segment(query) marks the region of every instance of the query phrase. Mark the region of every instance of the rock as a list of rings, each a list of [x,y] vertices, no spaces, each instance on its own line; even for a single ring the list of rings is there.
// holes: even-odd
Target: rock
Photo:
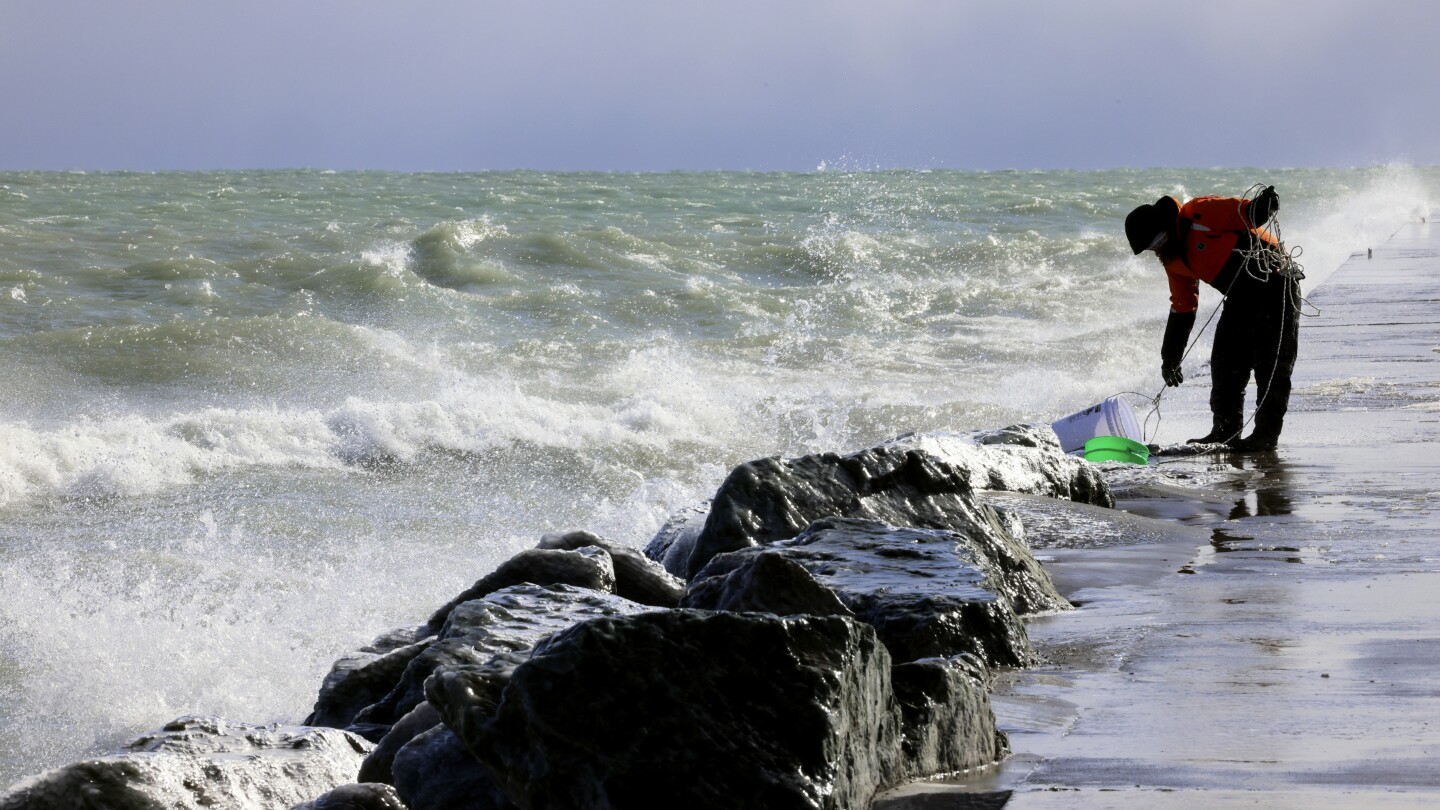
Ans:
[[[453,609],[457,606],[510,586],[525,584],[541,585],[564,584],[606,593],[614,592],[615,574],[611,556],[601,548],[587,547],[573,551],[554,549],[531,549],[520,552],[434,613],[425,627],[431,633],[439,632]]]
[[[738,552],[719,555],[711,560],[687,591],[680,603],[680,607],[737,612],[767,612],[782,616],[797,615],[854,615],[833,591],[817,581],[805,567],[781,554],[746,554]]]
[[[1115,506],[1114,495],[1097,467],[1079,458],[1062,453],[1056,440],[1052,445],[1040,427],[1024,434],[1020,425],[989,434],[978,437],[950,433],[914,434],[887,442],[882,447],[897,451],[910,450],[921,451],[954,469],[976,490],[998,490],[1049,496],[1106,507]],[[1028,446],[1031,440],[1038,446]]]
[[[513,810],[515,805],[498,786],[486,768],[468,752],[453,732],[441,723],[408,742],[396,755],[394,767],[396,790],[410,810]]]
[[[794,539],[717,556],[692,580],[691,591],[701,594],[714,574],[726,575],[743,560],[780,555],[804,567],[819,582],[835,594],[859,619],[874,627],[895,661],[970,653],[991,666],[1023,666],[1033,658],[1024,624],[1017,615],[1015,593],[1023,591],[1025,604],[1045,600],[1067,605],[1036,565],[1043,580],[1030,579],[1022,567],[1007,572],[993,557],[999,555],[993,546],[1006,545],[1008,538],[997,522],[968,534],[943,530],[895,528],[866,519],[829,518],[818,521]]]
[[[912,777],[918,778],[972,768],[996,762],[1008,753],[1008,742],[1004,733],[996,729],[987,689],[987,679],[984,666],[966,655],[947,658],[929,658],[897,665],[892,668],[892,685],[901,707],[904,724],[903,749]]]
[[[646,557],[659,563],[671,574],[682,579],[686,577],[686,566],[696,541],[709,515],[710,507],[708,503],[687,508],[671,516],[645,548],[644,553]]]
[[[360,779],[377,779],[393,783],[411,810],[434,808],[441,810],[510,810],[515,807],[489,772],[443,723],[443,719],[427,700],[395,724],[361,768]],[[483,706],[493,713],[516,668],[530,658],[530,650],[519,653],[502,653],[477,666],[464,667],[470,688],[467,698],[472,706]]]
[[[1057,437],[1048,425],[1021,425],[973,435],[938,433],[904,435],[873,449],[843,457],[828,454],[785,460],[774,458],[750,462],[734,469],[710,505],[693,507],[673,516],[645,548],[646,556],[659,562],[673,574],[688,579],[714,554],[752,544],[743,537],[792,536],[815,519],[831,515],[871,517],[893,525],[943,528],[923,508],[915,515],[908,507],[950,492],[955,485],[942,479],[953,476],[964,480],[972,490],[999,490],[1044,495],[1113,508],[1114,495],[1096,467],[1062,452]],[[940,463],[936,474],[914,476],[892,475],[911,449]],[[710,512],[718,509],[726,514],[712,526]],[[700,543],[720,543],[694,552]]]
[[[632,614],[656,609],[612,595],[566,584],[548,585],[515,585],[462,603],[451,610],[435,641],[411,661],[391,691],[379,701],[358,713],[354,723],[388,727],[424,701],[424,680],[439,667],[463,664],[483,664],[498,654],[528,650],[545,637],[589,618]],[[596,556],[610,559],[601,548],[576,551],[546,551],[551,555]]]
[[[290,726],[268,726],[234,723],[211,717],[182,717],[157,732],[136,738],[115,755],[84,761],[46,772],[18,784],[0,798],[2,810],[73,810],[77,808],[106,808],[110,810],[206,810],[210,808],[292,807],[353,781],[370,744],[341,730]]]
[[[982,445],[1010,445],[1064,452],[1058,436],[1049,424],[1017,424],[991,431],[981,432],[974,435],[974,443]]]
[[[365,761],[359,772],[359,780],[393,783],[411,810],[431,808],[480,808],[502,810],[514,807],[489,773],[444,726],[439,714],[427,700],[397,722]],[[492,700],[495,704],[515,668],[530,657],[528,652],[498,655],[472,671],[485,673],[476,681],[486,685],[472,698]]]
[[[870,627],[843,617],[777,617],[765,614],[673,610],[584,622],[538,645],[531,660],[515,669],[498,705],[492,696],[474,699],[491,688],[467,668],[446,668],[427,683],[427,696],[469,750],[485,763],[519,807],[672,808],[863,808],[879,789],[904,777],[901,710],[890,688],[890,659]]]
[[[767,458],[740,465],[729,474],[717,492],[708,517],[687,562],[686,579],[691,578],[716,554],[792,538],[814,521],[829,516],[869,518],[889,525],[930,528],[960,528],[986,507],[978,501],[968,480],[958,471],[924,451],[881,446],[843,457],[830,453],[791,459]]]
[[[392,767],[395,756],[402,747],[417,736],[442,723],[437,711],[426,700],[422,702],[393,724],[390,729],[380,740],[361,765],[357,778],[359,782],[394,784]]]
[[[586,531],[542,535],[539,547],[543,549],[575,550],[591,546],[603,549],[611,556],[615,575],[614,592],[623,598],[642,604],[660,607],[675,607],[685,590],[684,581],[666,571],[664,567],[651,560],[635,549],[613,543]]]
[[[292,810],[409,810],[401,800],[393,787],[387,784],[352,784],[341,786],[310,802],[295,806]]]
[[[544,585],[565,583],[603,592],[613,591],[615,579],[612,557],[603,547],[588,547],[575,550],[535,549],[521,552],[448,603],[419,628],[392,631],[358,651],[338,659],[322,685],[314,710],[306,720],[306,724],[343,728],[375,742],[387,734],[391,723],[417,704],[422,688],[417,681],[406,695],[391,695],[413,662],[434,643],[454,607],[516,584]],[[438,652],[430,657],[445,660],[448,653]],[[426,676],[434,665],[423,664]]]
[[[968,544],[996,575],[995,583],[1019,613],[1032,613],[1069,607],[1023,542],[1012,536],[999,514],[977,497],[967,478],[954,468],[922,451],[879,448],[844,458],[829,454],[790,459],[765,459],[736,467],[719,489],[709,517],[689,559],[687,578],[692,579],[715,554],[779,542],[794,537],[816,520],[832,516],[864,518],[891,526],[951,530],[964,535]]]
[[[399,680],[408,664],[435,640],[435,635],[424,636],[424,627],[408,630],[398,630],[380,637],[369,645],[336,661],[322,684],[314,709],[304,725],[346,728],[359,711],[384,697]]]

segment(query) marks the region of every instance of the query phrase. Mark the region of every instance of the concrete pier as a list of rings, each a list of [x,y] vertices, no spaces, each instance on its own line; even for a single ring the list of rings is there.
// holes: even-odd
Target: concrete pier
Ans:
[[[1011,790],[1009,808],[1440,807],[1440,234],[1440,226],[1415,222],[1369,253],[1362,249],[1308,297],[1321,312],[1304,320],[1290,416],[1278,453],[1254,455],[1220,454],[1173,461],[1200,476],[1224,470],[1241,478],[1207,497],[1127,499],[1120,508],[1178,526],[1168,542],[1038,552],[1081,610],[1035,620],[1030,631],[1047,662],[1039,668],[1004,674],[996,688],[996,714],[1010,734],[1014,755],[999,768],[961,783],[910,789],[890,798],[893,807],[967,807],[997,799],[961,793]],[[1207,380],[1184,389],[1192,407],[1202,407]]]

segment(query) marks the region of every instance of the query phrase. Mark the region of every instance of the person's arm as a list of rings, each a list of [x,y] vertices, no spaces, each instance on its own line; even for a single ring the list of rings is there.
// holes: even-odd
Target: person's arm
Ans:
[[[1193,200],[1185,206],[1184,212],[1201,231],[1223,231],[1242,232],[1263,227],[1279,209],[1278,197],[1273,186],[1269,186],[1252,200],[1227,197],[1203,197]]]
[[[1196,312],[1177,312],[1172,309],[1168,317],[1161,349],[1162,365],[1162,378],[1167,386],[1179,386],[1184,378],[1181,363],[1188,340],[1196,318]]]
[[[1167,322],[1161,349],[1162,365],[1162,376],[1167,386],[1179,386],[1184,380],[1181,364],[1185,348],[1194,324],[1198,307],[1199,287],[1198,279],[1182,269],[1177,259],[1164,263],[1170,290],[1171,309]]]
[[[1267,187],[1248,204],[1245,214],[1252,228],[1260,228],[1266,225],[1279,209],[1278,195],[1273,185]]]

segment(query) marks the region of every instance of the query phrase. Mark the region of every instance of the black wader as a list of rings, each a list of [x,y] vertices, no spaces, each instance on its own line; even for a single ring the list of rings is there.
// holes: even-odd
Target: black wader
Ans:
[[[1253,372],[1257,388],[1257,407],[1254,423],[1253,442],[1262,446],[1273,447],[1281,432],[1291,390],[1291,378],[1298,351],[1300,289],[1298,280],[1273,273],[1263,282],[1240,268],[1227,296],[1216,328],[1211,358],[1212,389],[1210,400],[1215,435],[1220,442],[1236,439],[1243,425],[1245,392]]]

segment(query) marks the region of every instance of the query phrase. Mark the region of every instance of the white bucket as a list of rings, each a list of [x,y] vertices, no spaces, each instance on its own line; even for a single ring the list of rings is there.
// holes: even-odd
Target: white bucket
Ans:
[[[1116,395],[1081,411],[1062,418],[1052,423],[1052,428],[1059,438],[1063,451],[1068,454],[1082,453],[1085,441],[1098,436],[1118,436],[1144,443],[1143,431],[1133,410],[1126,400]]]

